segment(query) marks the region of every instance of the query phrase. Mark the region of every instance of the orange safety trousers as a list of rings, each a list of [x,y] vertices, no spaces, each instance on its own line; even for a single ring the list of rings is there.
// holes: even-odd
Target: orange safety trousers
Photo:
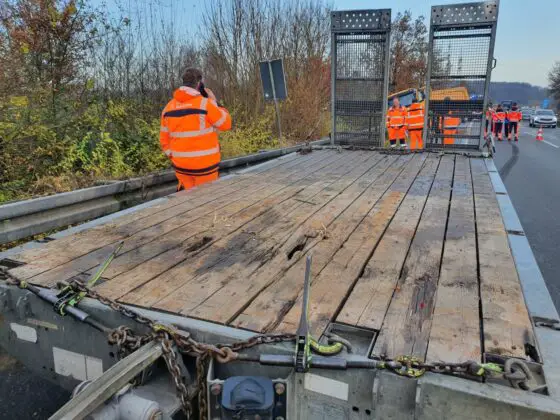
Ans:
[[[177,189],[178,191],[192,188],[199,185],[217,180],[219,177],[218,171],[211,174],[207,175],[196,176],[186,175],[176,172],[176,176],[178,180],[178,185]]]
[[[410,149],[413,150],[418,149],[422,149],[423,147],[423,131],[424,130],[421,129],[417,130],[413,130],[409,131],[410,143]]]

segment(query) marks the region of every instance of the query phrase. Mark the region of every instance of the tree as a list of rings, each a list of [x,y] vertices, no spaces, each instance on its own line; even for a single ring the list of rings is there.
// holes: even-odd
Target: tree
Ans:
[[[70,0],[3,0],[1,5],[3,34],[7,41],[2,49],[2,59],[10,61],[10,71],[4,74],[4,88],[15,94],[33,95],[35,102],[41,103],[41,94],[46,92],[50,100],[51,119],[56,122],[59,105],[58,98],[69,88],[73,87],[88,66],[85,59],[94,41],[93,33],[96,15],[88,9],[82,1]]]
[[[549,82],[549,88],[550,92],[556,101],[557,103],[557,108],[560,109],[560,61],[555,63],[548,76]]]
[[[399,12],[396,16],[392,23],[391,42],[391,60],[390,81],[391,91],[394,92],[409,88],[419,88],[424,86],[426,77],[427,65],[427,52],[428,48],[427,35],[428,33],[424,17],[420,16],[414,19],[410,11],[406,11],[404,14]]]

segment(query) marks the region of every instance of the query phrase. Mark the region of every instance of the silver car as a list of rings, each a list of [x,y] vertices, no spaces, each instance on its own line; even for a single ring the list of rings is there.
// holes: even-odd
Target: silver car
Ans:
[[[557,128],[557,118],[552,110],[546,109],[537,109],[534,114],[530,118],[530,127],[548,127]]]
[[[524,120],[529,121],[534,112],[534,109],[529,107],[523,107],[525,108],[521,108],[522,116],[522,120]]]

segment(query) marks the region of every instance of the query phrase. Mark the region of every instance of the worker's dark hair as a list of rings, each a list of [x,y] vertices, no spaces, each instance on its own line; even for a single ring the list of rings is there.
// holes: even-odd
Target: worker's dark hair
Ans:
[[[512,106],[517,106],[517,103],[515,102],[513,102]]]
[[[195,68],[187,68],[183,74],[182,77],[183,85],[189,87],[194,88],[196,89],[201,81],[202,81],[202,72],[199,70]]]
[[[418,100],[416,96],[414,98],[413,96],[412,103],[418,103]]]

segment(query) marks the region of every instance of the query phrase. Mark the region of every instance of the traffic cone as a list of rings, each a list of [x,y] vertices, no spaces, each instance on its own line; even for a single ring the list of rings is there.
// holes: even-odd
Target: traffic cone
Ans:
[[[540,126],[537,132],[536,139],[538,141],[542,141],[544,140],[543,135],[543,128],[541,127]]]

